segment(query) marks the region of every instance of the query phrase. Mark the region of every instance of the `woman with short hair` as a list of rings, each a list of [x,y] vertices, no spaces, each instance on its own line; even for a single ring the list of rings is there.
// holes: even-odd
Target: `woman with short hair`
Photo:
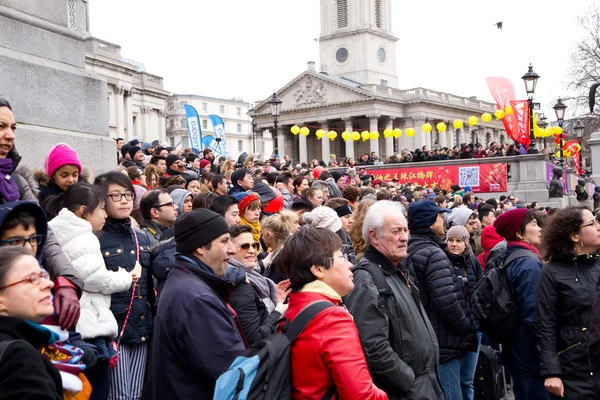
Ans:
[[[600,267],[597,253],[600,248],[600,226],[589,209],[585,207],[573,207],[559,210],[548,222],[544,229],[542,246],[545,262],[537,288],[536,319],[537,345],[542,377],[545,378],[544,384],[552,398],[583,399],[598,399],[598,393],[595,389],[588,345],[588,332],[591,325],[591,316],[597,282],[600,276]]]
[[[291,323],[305,307],[319,301],[328,302],[334,305],[322,311],[313,319],[292,344],[290,355],[291,367],[292,399],[322,399],[326,393],[341,399],[387,399],[387,395],[373,384],[367,365],[358,333],[352,317],[342,304],[342,297],[348,294],[353,288],[351,265],[341,253],[341,239],[328,229],[308,227],[287,239],[283,248],[275,261],[276,267],[289,277],[294,292],[289,297],[289,305],[286,316]]]

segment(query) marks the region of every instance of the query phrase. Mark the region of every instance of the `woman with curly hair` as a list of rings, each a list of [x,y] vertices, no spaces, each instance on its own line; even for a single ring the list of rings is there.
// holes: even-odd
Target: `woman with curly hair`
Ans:
[[[542,377],[545,378],[544,384],[551,398],[597,399],[588,349],[588,332],[591,325],[591,317],[596,287],[600,274],[597,252],[600,248],[600,225],[595,219],[591,211],[585,207],[570,207],[559,211],[551,217],[544,229],[542,244],[544,260],[548,262],[543,268],[537,288],[536,321],[537,345]]]
[[[376,203],[376,200],[370,199],[365,199],[360,202],[356,211],[353,217],[353,224],[351,225],[349,235],[352,240],[353,246],[356,252],[356,259],[357,261],[361,259],[368,246],[366,244],[363,238],[362,230],[364,219],[369,208],[371,206]]]

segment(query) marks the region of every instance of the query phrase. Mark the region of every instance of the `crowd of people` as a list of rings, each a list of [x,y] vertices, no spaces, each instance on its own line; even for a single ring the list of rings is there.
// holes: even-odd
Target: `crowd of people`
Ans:
[[[216,159],[210,148],[199,154],[150,143],[117,141],[118,163],[113,170],[93,177],[70,145],[60,143],[49,149],[43,170],[33,174],[19,165],[17,124],[9,102],[0,98],[0,397],[8,399],[177,399],[213,399],[217,380],[237,358],[300,318],[306,308],[321,301],[327,303],[290,345],[290,396],[295,399],[475,399],[474,378],[482,341],[495,347],[476,316],[473,292],[494,268],[501,268],[515,303],[514,332],[502,345],[502,362],[510,373],[515,400],[560,398],[595,399],[600,393],[600,264],[600,224],[589,208],[544,209],[509,196],[480,195],[454,184],[451,191],[376,180],[358,168],[328,170],[317,162],[294,166],[287,156],[262,162],[247,154],[236,160]],[[422,154],[439,154],[423,149]]]

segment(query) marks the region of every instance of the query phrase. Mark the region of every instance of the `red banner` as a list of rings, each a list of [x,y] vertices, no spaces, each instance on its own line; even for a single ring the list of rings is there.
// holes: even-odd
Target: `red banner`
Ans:
[[[431,187],[438,186],[445,190],[451,191],[450,186],[454,184],[458,184],[463,188],[469,185],[474,193],[507,192],[507,163],[483,164],[469,164],[457,166],[427,166],[427,163],[423,163],[423,167],[413,168],[405,168],[401,167],[381,169],[366,169],[367,173],[384,182],[392,181],[392,179],[398,179],[401,184],[411,183],[425,187]]]
[[[511,105],[513,109],[514,115],[516,116],[517,124],[516,135],[517,133],[517,140],[520,144],[524,144],[528,150],[530,142],[530,117],[529,104],[527,100],[519,100],[517,101],[511,101]]]
[[[516,100],[516,97],[514,87],[508,79],[503,77],[488,77],[486,80],[491,93],[496,101],[498,109],[505,110],[505,107],[512,104],[509,102]],[[502,120],[508,135],[513,140],[517,140],[517,122],[516,115],[513,113],[505,116]]]

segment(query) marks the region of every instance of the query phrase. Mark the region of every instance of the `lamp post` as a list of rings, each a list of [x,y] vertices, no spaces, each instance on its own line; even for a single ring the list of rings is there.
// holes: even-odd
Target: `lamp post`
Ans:
[[[578,153],[579,169],[582,170],[582,159],[581,152],[582,148],[581,148],[583,136],[585,130],[585,126],[582,124],[580,120],[577,120],[577,122],[574,128],[577,138],[580,149]]]
[[[547,118],[546,118],[544,113],[540,113],[539,115],[540,117],[538,121],[538,126],[542,129],[548,128],[547,127],[548,125]],[[547,149],[547,146],[546,137],[543,138],[543,143],[544,149]]]
[[[535,91],[538,80],[540,76],[534,72],[531,63],[528,70],[522,77],[525,84],[526,91],[528,96],[529,114],[530,145],[528,150],[528,154],[537,154],[538,152],[535,146],[534,124],[533,121],[533,110],[534,106],[533,99],[533,95]]]
[[[557,102],[553,107],[555,112],[559,127],[563,128],[565,109],[566,111],[567,106],[563,103],[560,97]],[[562,142],[564,134],[561,132],[559,144],[560,148],[560,165],[563,166],[564,164],[564,158]]]
[[[254,153],[256,153],[256,147],[255,130],[256,126],[255,119],[255,110],[254,105],[253,103],[247,113],[247,116],[251,118],[252,132],[253,152]]]
[[[278,133],[278,119],[280,115],[282,102],[280,98],[277,96],[276,92],[274,92],[272,97],[268,102],[270,109],[274,122],[274,129],[276,136]],[[278,149],[278,152],[282,153],[285,152],[285,149]]]

